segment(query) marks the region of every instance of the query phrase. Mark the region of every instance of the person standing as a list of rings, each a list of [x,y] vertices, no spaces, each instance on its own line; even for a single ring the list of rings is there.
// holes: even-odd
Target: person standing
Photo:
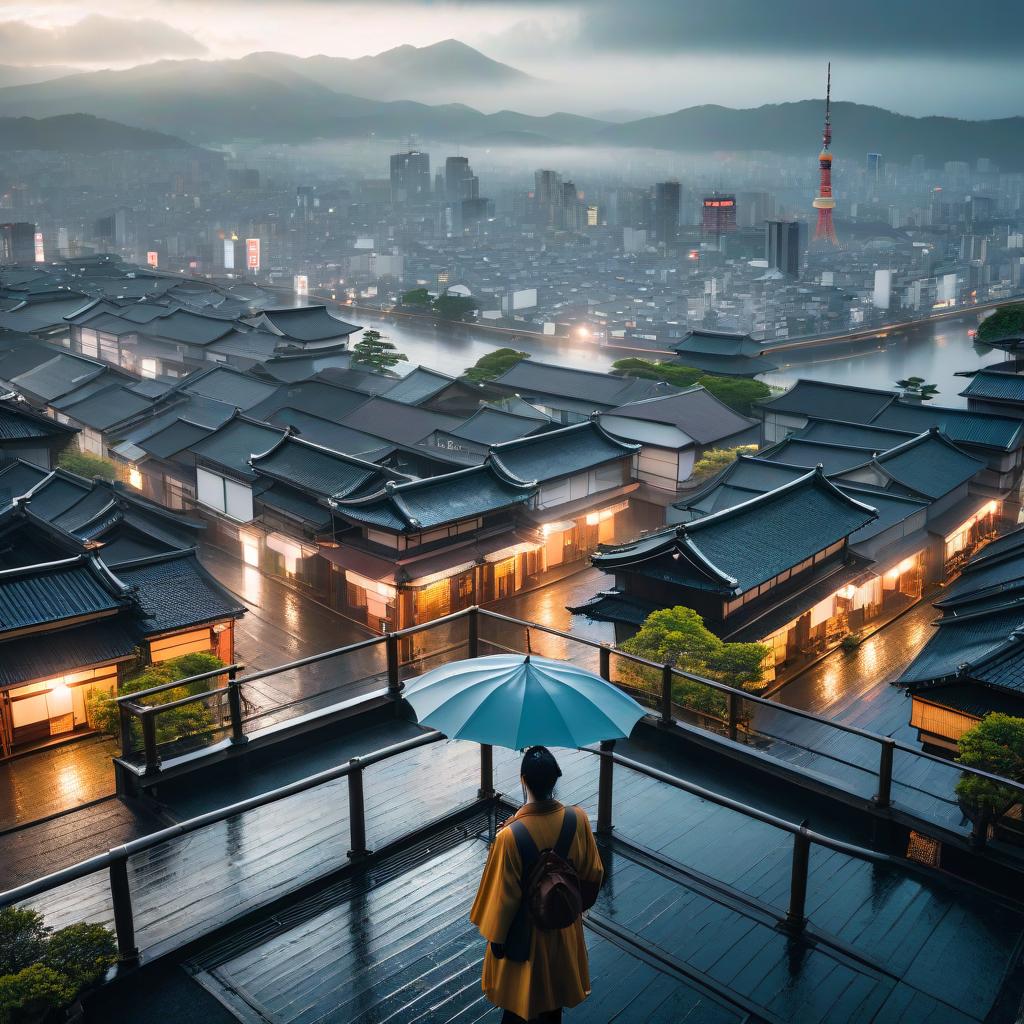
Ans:
[[[578,807],[566,807],[552,797],[561,770],[549,749],[537,745],[526,750],[520,768],[525,805],[498,829],[469,918],[488,942],[483,965],[482,988],[487,998],[504,1012],[501,1024],[559,1024],[563,1009],[579,1005],[591,991],[588,960],[580,913],[565,927],[539,927],[535,919],[539,897],[526,890],[552,865],[554,873],[543,884],[545,892],[568,893],[570,902],[577,900],[572,888],[578,885],[578,910],[583,912],[594,904],[603,878],[603,867],[587,815]],[[524,853],[527,861],[524,881]],[[558,866],[568,864],[568,872]]]

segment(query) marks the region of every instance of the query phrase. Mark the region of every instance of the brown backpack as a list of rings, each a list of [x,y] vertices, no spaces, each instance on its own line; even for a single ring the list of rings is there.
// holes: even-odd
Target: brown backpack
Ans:
[[[510,827],[514,836],[522,864],[521,882],[523,904],[533,925],[542,930],[554,930],[569,927],[581,917],[583,906],[579,876],[569,856],[576,829],[577,816],[573,807],[565,807],[561,829],[554,847],[540,852],[523,821],[513,821]]]

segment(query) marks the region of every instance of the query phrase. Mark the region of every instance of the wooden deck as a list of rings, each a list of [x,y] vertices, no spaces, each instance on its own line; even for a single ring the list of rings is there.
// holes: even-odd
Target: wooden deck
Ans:
[[[603,847],[610,877],[590,923],[596,994],[573,1019],[599,1021],[764,1019],[803,1021],[982,1021],[995,1008],[1009,973],[1019,970],[1024,914],[1004,902],[942,877],[872,865],[814,847],[807,904],[811,930],[806,938],[792,941],[777,928],[788,898],[791,838],[771,827],[620,768],[615,774],[615,842]],[[372,859],[361,891],[347,874],[332,898],[276,916],[230,941],[231,951],[205,972],[219,984],[242,987],[252,1020],[339,1021],[472,1021],[484,1014],[477,987],[481,947],[465,918],[486,849],[480,839],[462,835],[427,844],[392,877]],[[341,780],[156,847],[129,862],[138,942],[146,960],[174,951],[266,906],[344,867],[349,840],[346,782]],[[368,845],[376,848],[473,801],[478,783],[478,747],[448,741],[408,752],[367,770],[365,782]],[[105,872],[33,900],[54,927],[79,920],[112,921]],[[564,773],[560,792],[596,817],[597,759],[587,752],[558,751]],[[345,738],[350,753],[375,749],[409,731],[398,724]],[[519,795],[517,755],[495,751],[495,784],[511,796]],[[347,973],[355,971],[366,981],[357,994]],[[316,928],[306,924],[318,914],[327,915]]]

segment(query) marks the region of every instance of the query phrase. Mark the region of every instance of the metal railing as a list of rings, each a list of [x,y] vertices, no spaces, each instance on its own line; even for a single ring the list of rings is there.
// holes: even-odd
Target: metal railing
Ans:
[[[109,885],[119,958],[122,963],[136,963],[140,957],[135,938],[135,918],[128,875],[128,861],[133,856],[153,849],[159,845],[344,777],[348,778],[350,843],[349,859],[358,859],[367,855],[363,774],[366,769],[397,755],[446,739],[440,732],[426,733],[352,759],[342,765],[328,769],[281,787],[192,818],[109,850],[103,853],[0,894],[0,908],[17,904],[105,869],[109,872]]]
[[[507,637],[484,637],[480,628],[485,622],[512,628],[525,649],[532,631],[596,653],[595,669],[606,679],[635,694],[661,724],[684,724],[716,735],[729,746],[763,741],[764,753],[799,773],[827,776],[833,767],[832,783],[848,792],[850,775],[864,778],[873,791],[861,794],[880,810],[898,806],[924,823],[939,824],[927,808],[936,802],[956,811],[955,781],[964,774],[985,779],[1024,794],[1024,785],[979,769],[960,765],[886,736],[816,715],[665,664],[655,662],[592,639],[474,606],[427,622],[246,675],[240,663],[117,698],[121,714],[122,752],[132,751],[134,721],[141,722],[143,774],[152,775],[161,771],[161,749],[156,728],[161,713],[198,703],[226,708],[224,728],[232,746],[246,743],[251,736],[244,710],[243,688],[255,682],[353,653],[382,648],[385,655],[380,687],[363,696],[401,699],[404,672],[419,673],[430,659],[480,656],[482,645],[498,650],[515,650],[517,641]],[[798,726],[803,722],[831,738],[845,736],[876,749],[873,757],[859,748],[845,756],[833,750],[818,749],[807,735],[784,736],[757,726],[759,718]],[[917,765],[926,762],[946,769],[936,773],[933,790],[919,779],[894,784],[894,759],[897,752]],[[412,638],[457,624],[465,623],[466,633],[431,653],[411,649]],[[139,703],[160,693],[226,675],[225,685],[156,705]],[[716,697],[716,710],[694,709],[675,694],[675,685],[683,680]],[[616,678],[611,666],[613,657],[641,674],[642,690],[635,679]],[[785,747],[816,759],[812,767],[780,756]],[[894,786],[900,784],[902,800],[894,800]]]

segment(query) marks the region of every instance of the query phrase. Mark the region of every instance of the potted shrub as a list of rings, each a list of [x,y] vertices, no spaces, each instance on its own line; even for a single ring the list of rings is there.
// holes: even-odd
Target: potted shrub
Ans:
[[[54,932],[43,923],[42,915],[34,910],[10,907],[0,911],[0,1024],[54,1024],[67,1019],[68,1011],[82,994],[99,982],[116,959],[116,942],[112,933],[100,924],[77,923]]]

